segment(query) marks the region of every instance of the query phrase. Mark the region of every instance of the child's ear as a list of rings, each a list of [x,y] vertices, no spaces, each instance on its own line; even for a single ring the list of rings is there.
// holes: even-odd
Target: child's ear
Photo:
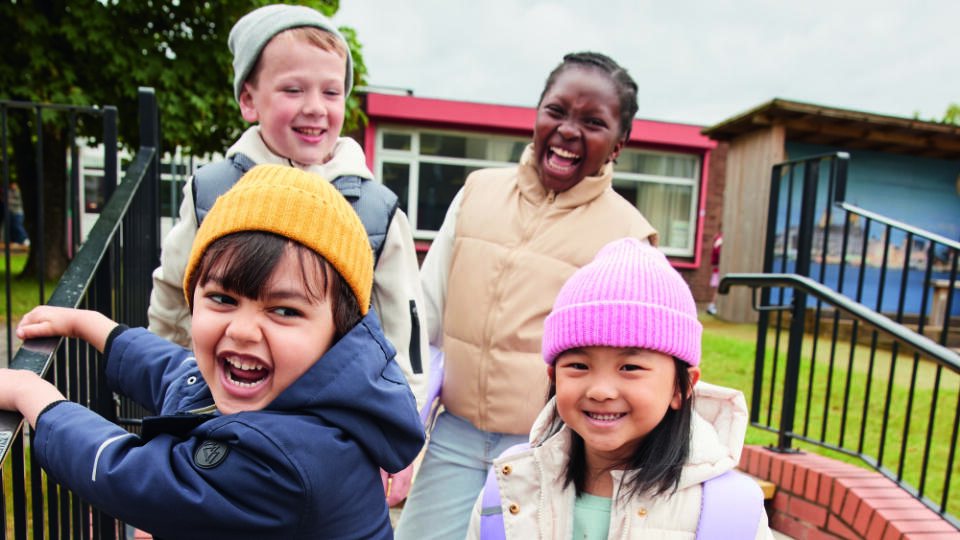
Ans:
[[[242,116],[245,121],[252,123],[257,122],[259,118],[257,110],[255,106],[252,94],[250,90],[250,84],[244,81],[240,94],[238,102],[240,107]]]
[[[552,364],[547,366],[547,370],[548,376],[551,381],[555,383],[556,382],[555,377],[555,373],[554,364],[553,366]]]
[[[688,369],[690,383],[688,392],[686,397],[688,397],[692,394],[694,386],[698,383],[701,377],[701,371],[699,367],[689,367]],[[683,400],[679,389],[677,389],[671,401],[670,406],[672,409],[679,410]]]
[[[625,145],[626,138],[619,140],[615,146],[612,150],[606,161],[608,163],[617,159],[621,153]]]

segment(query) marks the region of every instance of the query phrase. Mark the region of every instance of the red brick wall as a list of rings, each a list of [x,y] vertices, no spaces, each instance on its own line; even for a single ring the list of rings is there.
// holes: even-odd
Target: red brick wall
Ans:
[[[680,272],[690,287],[698,306],[705,307],[711,300],[713,292],[709,285],[712,268],[710,262],[713,240],[720,230],[723,207],[723,197],[725,185],[726,165],[728,146],[727,142],[721,142],[710,153],[705,210],[706,214],[703,218],[703,234],[700,253],[700,267],[695,269],[681,269]]]
[[[739,468],[752,475],[776,484],[776,492],[769,511],[771,528],[799,540],[906,540],[960,540],[959,531],[894,483],[878,473],[811,453],[781,454],[760,446],[746,446],[742,455]]]

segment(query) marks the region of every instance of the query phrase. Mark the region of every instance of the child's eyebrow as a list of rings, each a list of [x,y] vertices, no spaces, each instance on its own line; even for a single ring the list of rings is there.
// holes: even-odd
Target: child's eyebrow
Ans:
[[[274,289],[264,292],[263,300],[278,301],[290,300],[299,301],[311,304],[315,302],[311,296],[298,289]]]

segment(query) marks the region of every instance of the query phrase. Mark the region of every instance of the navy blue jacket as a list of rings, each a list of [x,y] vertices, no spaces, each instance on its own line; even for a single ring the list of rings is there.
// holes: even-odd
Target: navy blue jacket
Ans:
[[[163,539],[323,539],[393,538],[379,470],[398,472],[413,461],[423,445],[424,435],[413,396],[394,358],[394,349],[384,337],[373,310],[264,410],[225,415],[190,413],[214,404],[191,352],[138,328],[112,332],[107,348],[106,375],[111,387],[161,415],[144,421],[143,437],[133,435],[78,404],[62,401],[43,412],[36,423],[35,452],[40,464],[53,478],[108,514]]]

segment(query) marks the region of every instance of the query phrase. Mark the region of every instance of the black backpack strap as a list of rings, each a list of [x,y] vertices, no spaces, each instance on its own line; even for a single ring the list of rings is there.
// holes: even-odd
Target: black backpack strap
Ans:
[[[195,212],[198,226],[212,207],[217,198],[228,190],[250,169],[256,165],[254,161],[242,153],[237,153],[224,160],[211,163],[202,167],[195,172],[192,181],[192,188]]]

